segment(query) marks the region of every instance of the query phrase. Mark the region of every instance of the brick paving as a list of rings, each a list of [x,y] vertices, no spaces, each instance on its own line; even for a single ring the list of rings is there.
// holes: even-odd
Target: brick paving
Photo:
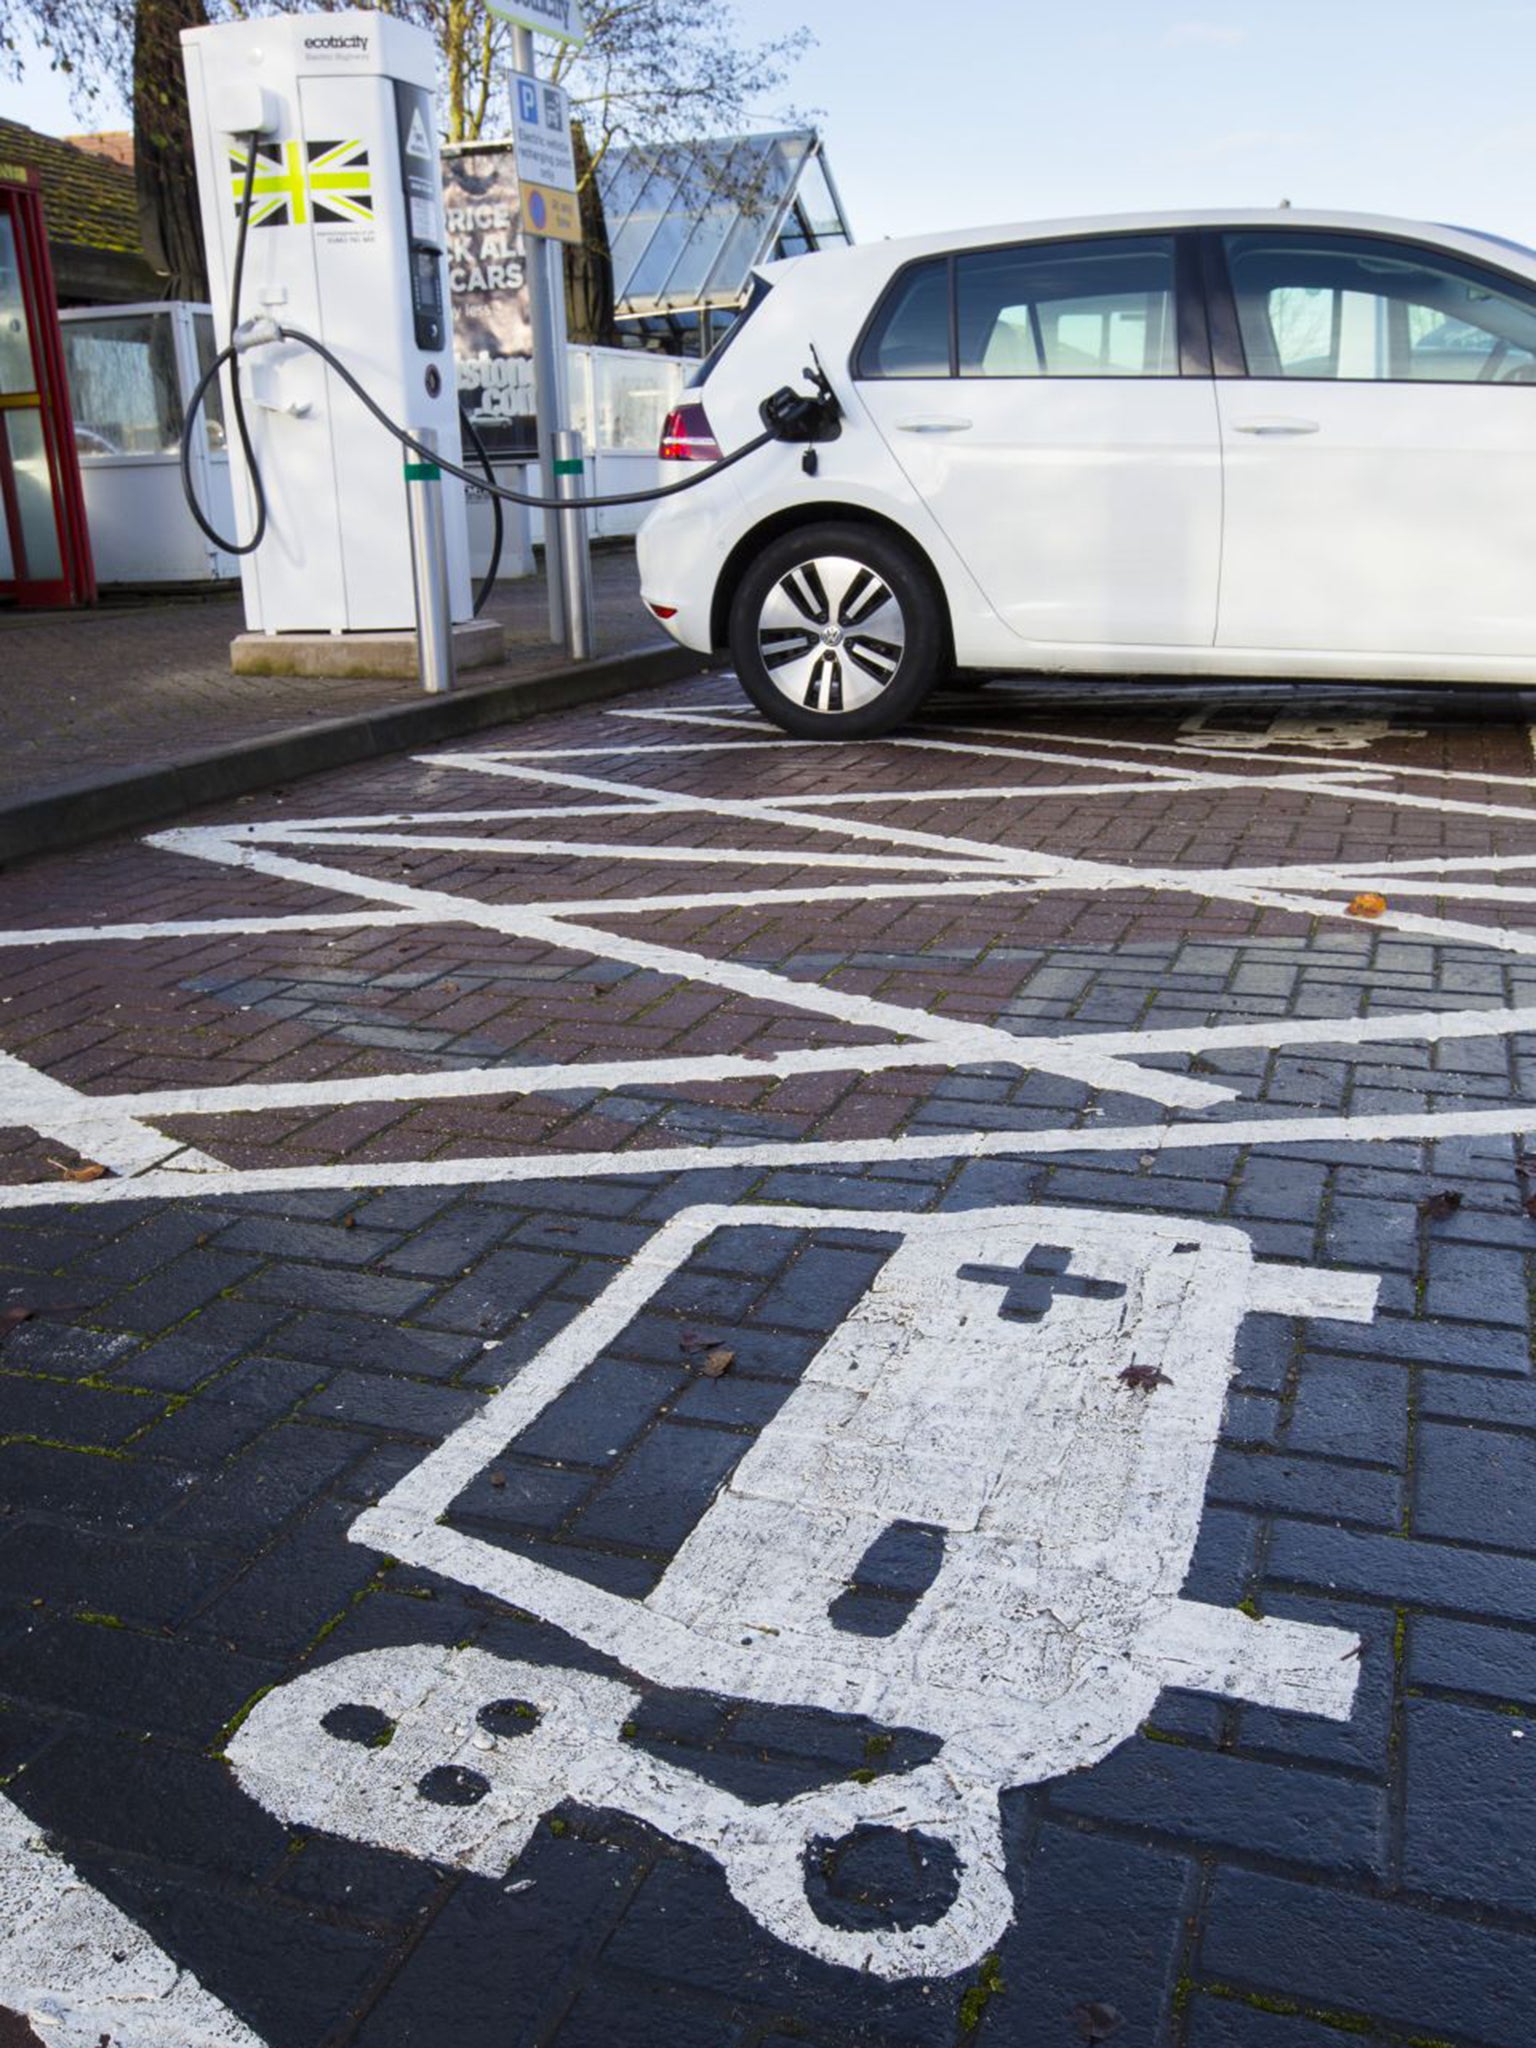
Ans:
[[[229,643],[244,627],[238,594],[68,614],[0,613],[0,806],[96,775],[168,764],[194,752],[256,740],[314,723],[420,702],[420,687],[396,680],[234,676],[229,669]],[[465,672],[466,687],[538,675],[565,663],[563,652],[550,646],[543,575],[498,585],[485,614],[507,628],[507,658],[498,665]],[[601,656],[669,642],[640,604],[632,548],[603,546],[594,550],[595,650]]]
[[[6,947],[0,1050],[89,1099],[144,1097],[132,1115],[229,1171],[47,1189],[94,1148],[84,1128],[0,1130],[0,1319],[0,1471],[0,1790],[76,1869],[272,2048],[577,2048],[658,2042],[685,2048],[1043,2048],[1104,2039],[1150,2048],[1529,2048],[1536,2025],[1536,1410],[1530,1346],[1535,1018],[1473,1036],[1413,1036],[1446,1015],[1536,1006],[1536,789],[1523,703],[1360,693],[1342,712],[1391,722],[1363,751],[1180,752],[1180,726],[1210,693],[985,691],[934,734],[983,751],[780,746],[734,713],[718,678],[646,698],[644,719],[586,710],[451,748],[548,781],[411,758],[319,779],[186,822],[236,836],[240,866],[130,839],[0,876],[4,931],[412,913],[417,922],[68,938]],[[530,1369],[683,1209],[768,1204],[773,1219],[715,1231],[453,1499],[442,1529],[633,1603],[644,1599],[894,1253],[889,1219],[1017,1205],[1235,1227],[1264,1261],[1381,1276],[1371,1322],[1260,1312],[1245,1320],[1185,1597],[1359,1636],[1359,1692],[1341,1721],[1174,1688],[1104,1761],[1002,1794],[1012,1923],[960,1972],[887,1978],[815,1959],[738,1904],[713,1858],[611,1808],[558,1800],[499,1878],[279,1817],[242,1791],[226,1752],[268,1692],[350,1656],[428,1645],[613,1676],[612,1662],[530,1611],[347,1537],[356,1518]],[[642,1683],[626,1743],[752,1804],[908,1775],[937,1754],[924,1727]],[[871,1829],[825,1847],[805,1876],[818,1918],[851,1929],[937,1920],[955,1892],[954,1860]],[[895,1640],[938,1569],[943,1535],[909,1521],[869,1550],[832,1614],[846,1635]],[[388,1717],[353,1706],[309,1761],[323,1779],[389,1739]],[[1243,698],[1249,743],[1340,698],[1258,690]],[[1051,1042],[1026,1059],[920,1037],[965,1028]],[[1097,1081],[1049,1061],[1096,1045],[1135,1065]],[[917,1043],[909,1064],[861,1065],[901,1013]],[[1390,904],[1379,922],[1340,914],[1368,869]],[[1227,1090],[1203,1109],[1136,1094],[1163,1081]],[[292,1099],[230,1110],[215,1091],[283,1085]],[[996,861],[1029,853],[1061,870],[1000,881]],[[475,1798],[458,1765],[420,1798]],[[1354,1031],[1402,1015],[1402,1038]],[[488,1739],[516,1749],[510,1708]]]

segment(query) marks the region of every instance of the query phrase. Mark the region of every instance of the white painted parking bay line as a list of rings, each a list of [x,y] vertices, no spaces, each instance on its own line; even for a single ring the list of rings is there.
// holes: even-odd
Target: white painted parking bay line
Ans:
[[[811,1073],[867,1074],[908,1069],[952,1070],[972,1066],[1059,1071],[1062,1061],[1082,1055],[1140,1057],[1230,1049],[1286,1050],[1301,1046],[1437,1043],[1536,1031],[1536,1006],[1511,1009],[1395,1013],[1364,1018],[1296,1019],[1278,1017],[1233,1025],[1190,1026],[1138,1032],[1018,1034],[1008,1059],[998,1057],[994,1032],[980,1029],[969,1046],[962,1035],[939,1047],[931,1042],[779,1052],[770,1056],[717,1055],[394,1073],[305,1081],[226,1084],[204,1089],[162,1089],[92,1097],[91,1101],[122,1116],[148,1119],[429,1100],[467,1100],[518,1094],[552,1094],[698,1085],[739,1078],[768,1083]],[[1235,1090],[1211,1091],[1235,1101]]]
[[[167,1165],[182,1171],[220,1170],[216,1160],[156,1131],[117,1106],[110,1097],[92,1097],[46,1075],[9,1054],[0,1051],[0,1127],[31,1130],[83,1155],[87,1160],[128,1175]]]
[[[21,2013],[47,2048],[200,2048],[264,2048],[259,2038],[52,1850],[10,1800],[0,1794],[0,2008]]]
[[[350,913],[300,914],[267,918],[237,918],[94,926],[0,930],[0,948],[205,937],[257,937],[304,933],[343,932],[420,924],[424,919],[410,911],[359,911]]]
[[[965,1130],[930,1136],[864,1140],[807,1140],[572,1153],[543,1150],[514,1157],[500,1155],[396,1163],[350,1162],[326,1166],[220,1170],[198,1180],[201,1198],[378,1187],[471,1187],[548,1181],[677,1176],[683,1173],[884,1166],[922,1161],[1133,1154],[1260,1147],[1267,1152],[1299,1145],[1418,1143],[1470,1137],[1523,1137],[1536,1131],[1536,1104],[1515,1103],[1488,1110],[1257,1118],[1010,1132]],[[129,1180],[0,1186],[0,1210],[187,1197],[187,1178],[161,1170]]]
[[[489,904],[295,860],[246,844],[234,845],[215,828],[188,828],[157,836],[155,842],[220,863],[423,909],[435,906],[443,922],[460,922],[600,958],[612,959],[686,981],[697,980],[769,1003],[775,1009],[823,1015],[845,1024],[912,1038],[945,1053],[952,1044],[964,1045],[967,1063],[986,1057],[1012,1059],[1017,1039],[1002,1028],[972,1025],[726,959],[717,959],[547,916],[527,906]],[[1177,1107],[1210,1106],[1229,1097],[1228,1090],[1106,1059],[1087,1044],[1064,1049],[1053,1070],[1102,1088],[1119,1090]],[[971,1048],[991,1044],[991,1055]]]

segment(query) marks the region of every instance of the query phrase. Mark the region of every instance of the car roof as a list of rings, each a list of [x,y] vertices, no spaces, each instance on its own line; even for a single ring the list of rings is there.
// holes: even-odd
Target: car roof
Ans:
[[[1193,229],[1247,229],[1259,227],[1367,233],[1414,241],[1536,278],[1536,251],[1498,235],[1412,219],[1366,213],[1283,207],[1129,213],[1015,222],[859,244],[850,249],[820,252],[764,267],[775,279],[808,262],[855,260],[862,267],[893,271],[908,262],[953,251],[1021,242],[1139,233],[1167,233]]]

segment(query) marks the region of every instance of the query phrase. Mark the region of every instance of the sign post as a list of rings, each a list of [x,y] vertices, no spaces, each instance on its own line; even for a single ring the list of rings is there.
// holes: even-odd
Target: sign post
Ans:
[[[490,0],[491,10],[513,23],[512,117],[522,198],[523,231],[529,255],[528,282],[533,341],[541,496],[551,500],[561,495],[556,465],[555,436],[568,422],[567,336],[562,236],[553,222],[575,215],[575,231],[563,239],[580,240],[566,95],[536,78],[535,30],[567,44],[584,42],[587,30],[580,0]],[[563,519],[551,511],[542,515],[551,640],[574,646],[579,637],[590,635],[590,622],[567,619]],[[544,126],[547,93],[556,94],[561,110],[565,155],[556,155],[560,138]],[[564,195],[558,178],[568,165],[569,212],[556,202]],[[558,174],[553,182],[541,175],[552,168]]]

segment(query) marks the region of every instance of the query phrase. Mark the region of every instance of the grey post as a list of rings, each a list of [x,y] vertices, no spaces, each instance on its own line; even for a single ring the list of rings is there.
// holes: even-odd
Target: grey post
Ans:
[[[454,655],[445,523],[442,500],[442,474],[436,463],[407,450],[405,470],[415,601],[419,675],[424,690],[432,694],[447,694],[454,686]],[[433,428],[412,428],[413,438],[435,453],[438,439]]]
[[[530,235],[524,229],[535,384],[541,497],[558,497],[553,438],[569,415],[563,249],[557,240]],[[560,643],[567,639],[563,597],[564,584],[559,516],[547,511],[542,514],[551,642]],[[537,75],[533,30],[513,23],[513,70],[528,76]]]
[[[561,532],[565,611],[570,655],[575,662],[590,659],[593,653],[593,599],[586,511],[580,501],[585,492],[585,464],[581,432],[569,429],[554,436],[558,493],[565,502],[556,516]]]

